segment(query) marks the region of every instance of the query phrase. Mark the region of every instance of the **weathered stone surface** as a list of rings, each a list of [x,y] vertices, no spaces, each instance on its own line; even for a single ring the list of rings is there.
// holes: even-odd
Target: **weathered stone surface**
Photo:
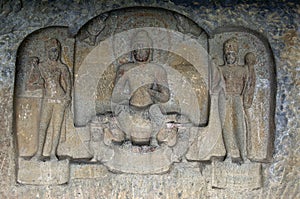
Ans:
[[[41,185],[50,185],[54,184],[58,185],[65,184],[69,181],[70,176],[68,175],[70,174],[69,167],[69,162],[68,160],[58,161],[49,161],[41,162],[33,161],[29,160],[19,159],[18,165],[19,165],[17,181],[22,184]]]
[[[218,188],[239,189],[256,189],[261,187],[262,185],[261,166],[261,164],[257,163],[248,163],[240,165],[235,164],[228,162],[224,162],[222,163],[218,162],[214,162],[212,168],[212,187]]]
[[[211,52],[212,56],[217,57],[217,63],[224,79],[224,96],[220,96],[223,101],[223,110],[220,110],[222,123],[226,129],[224,133],[226,146],[227,142],[237,146],[234,139],[236,139],[241,145],[238,153],[243,157],[247,157],[252,160],[257,161],[267,161],[271,159],[273,151],[272,151],[274,139],[273,134],[275,128],[273,118],[269,116],[274,112],[275,102],[275,90],[276,86],[275,73],[275,68],[269,48],[265,45],[265,41],[259,40],[245,32],[236,32],[233,28],[231,33],[218,33],[210,40]],[[232,57],[227,57],[225,52],[236,53],[235,61],[230,64]],[[223,52],[219,50],[221,45],[224,45]],[[237,135],[231,134],[231,131],[237,131]],[[231,140],[230,136],[238,136]],[[235,47],[225,47],[230,45]],[[232,121],[237,120],[236,124]],[[230,148],[228,145],[226,148]]]
[[[41,104],[41,100],[39,99],[34,99],[34,100],[26,98],[18,98],[17,101],[18,105],[16,108],[16,113],[15,111],[16,117],[20,118],[16,124],[16,130],[18,138],[18,142],[19,156],[22,157],[29,157],[34,155],[37,149],[38,135],[39,127],[39,123],[38,119],[40,115],[39,111]]]
[[[97,179],[105,177],[109,175],[109,172],[105,166],[101,165],[95,165],[89,164],[91,165],[72,165],[70,168],[70,175],[72,178],[73,179],[90,179],[94,178]]]
[[[299,192],[299,152],[299,123],[297,119],[299,115],[299,48],[299,4],[292,1],[261,3],[228,1],[220,3],[197,2],[189,1],[128,1],[121,2],[98,2],[76,1],[72,3],[65,1],[56,2],[7,1],[1,2],[0,49],[1,60],[0,79],[0,127],[1,151],[0,160],[2,185],[0,189],[0,196],[4,198],[148,198],[251,198],[257,197],[266,198],[299,198]],[[114,141],[123,140],[122,136],[112,139],[108,136],[110,141],[103,143],[96,140],[90,143],[89,130],[76,130],[70,117],[70,129],[57,150],[58,156],[74,159],[71,163],[70,182],[65,186],[33,186],[29,185],[21,186],[16,185],[15,155],[20,153],[21,148],[24,157],[33,156],[36,146],[30,145],[32,132],[21,137],[17,133],[13,111],[13,83],[19,44],[33,31],[50,26],[68,26],[70,38],[74,37],[84,24],[94,18],[90,24],[99,24],[99,28],[86,27],[87,32],[83,33],[82,42],[83,49],[93,48],[102,42],[101,38],[111,29],[102,22],[117,21],[116,16],[110,18],[103,13],[116,9],[116,8],[144,6],[141,12],[145,12],[152,9],[159,13],[167,9],[186,15],[197,23],[185,23],[180,15],[176,15],[172,20],[173,27],[189,37],[203,37],[202,29],[198,29],[198,24],[210,37],[209,45],[210,52],[216,52],[210,55],[217,58],[216,65],[222,65],[222,48],[223,42],[233,36],[237,37],[239,41],[246,41],[241,34],[252,32],[250,28],[271,47],[272,51],[267,52],[265,46],[256,43],[254,49],[251,42],[257,40],[253,37],[250,42],[242,45],[244,50],[240,55],[241,60],[245,55],[247,50],[254,52],[259,64],[255,67],[257,87],[252,105],[244,114],[251,118],[253,132],[250,136],[252,144],[245,143],[243,151],[249,151],[249,161],[262,161],[261,174],[263,178],[262,182],[247,188],[251,189],[259,184],[259,189],[244,191],[244,187],[240,186],[235,188],[215,189],[211,181],[212,165],[205,163],[196,163],[186,162],[184,154],[180,155],[184,159],[179,163],[174,163],[169,172],[161,175],[137,175],[112,173],[105,168],[101,169],[101,161],[91,164],[93,148],[99,149],[99,143],[106,147]],[[105,72],[93,85],[99,91],[98,98],[94,102],[96,108],[95,113],[102,113],[111,110],[110,100],[107,96],[113,86],[112,80],[103,80]],[[195,132],[190,135],[182,134],[189,143],[200,146],[204,139]],[[267,67],[274,66],[277,83],[264,81]],[[187,79],[191,79],[192,87],[200,84],[205,86],[205,79],[195,74],[186,74]],[[264,114],[276,106],[274,121],[276,128],[272,132],[265,129],[273,123]],[[180,67],[189,64],[177,58],[173,59],[170,55],[170,66]],[[23,85],[29,89],[39,87],[39,80],[34,74],[30,80],[31,86]],[[201,107],[201,99],[206,104],[206,97],[194,100],[203,112],[211,116],[208,109]],[[119,24],[129,24],[131,15],[139,20],[135,13],[126,13],[127,18],[121,19]],[[194,89],[198,95],[207,95],[209,90],[206,86]],[[76,57],[78,64],[91,50],[83,50],[81,55]],[[171,96],[171,101],[174,106],[169,110],[177,110],[178,99]],[[185,150],[184,146],[176,145],[168,147],[181,152]],[[125,54],[125,58],[118,58],[118,65],[127,63],[128,59]],[[71,67],[73,59],[63,59],[63,63]],[[199,129],[205,131],[209,125],[208,119]],[[195,160],[199,161],[201,153],[198,151],[194,153]],[[181,52],[176,55],[183,56],[185,47],[190,45],[182,45]],[[269,87],[275,88],[277,95],[268,92]],[[117,70],[112,63],[107,73]],[[229,26],[236,26],[228,33],[223,34]],[[176,83],[169,81],[170,90],[176,90],[172,87]],[[78,167],[78,173],[71,170],[81,164],[82,168]],[[164,56],[157,56],[161,62],[165,62]],[[104,85],[100,86],[101,82],[107,82],[108,90]],[[272,137],[274,132],[274,141],[269,142],[268,138]],[[76,77],[77,69],[75,64],[74,77]],[[240,167],[244,167],[249,162],[244,162]],[[265,96],[273,96],[269,101]],[[119,135],[116,131],[110,135]],[[189,31],[188,27],[196,27]],[[239,64],[244,66],[242,59]],[[33,53],[30,57],[39,55]],[[181,124],[191,124],[182,121]],[[274,153],[271,149],[274,143]],[[151,9],[144,7],[151,5]],[[138,26],[139,22],[131,26]],[[162,19],[156,23],[161,24]],[[27,140],[19,142],[15,140]],[[215,45],[215,49],[210,48]],[[220,111],[222,121],[222,111]],[[215,156],[224,156],[219,154]]]

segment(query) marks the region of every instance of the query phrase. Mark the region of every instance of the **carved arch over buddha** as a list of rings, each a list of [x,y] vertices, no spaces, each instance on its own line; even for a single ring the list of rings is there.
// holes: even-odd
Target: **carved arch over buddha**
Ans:
[[[117,10],[95,18],[87,23],[79,32],[76,38],[76,45],[85,47],[83,48],[77,48],[77,54],[83,54],[83,56],[78,56],[75,66],[75,76],[78,76],[78,81],[75,81],[75,98],[79,99],[83,97],[88,99],[83,104],[82,100],[76,100],[75,105],[75,125],[82,126],[86,124],[93,116],[111,111],[110,96],[113,90],[113,74],[121,64],[132,61],[130,42],[134,33],[140,29],[147,29],[153,41],[153,61],[162,64],[167,65],[182,73],[182,75],[193,81],[191,83],[197,99],[199,108],[200,119],[194,119],[195,123],[205,125],[208,120],[208,88],[208,74],[207,35],[204,30],[192,21],[184,16],[166,10],[156,9],[139,9],[131,8],[123,10]],[[101,23],[102,30],[98,33],[103,36],[96,39],[93,45],[88,44],[88,39],[82,39],[91,26]],[[82,78],[89,78],[91,90],[87,91],[81,87],[81,82],[88,82]],[[95,70],[88,74],[98,74],[93,77],[82,76],[87,70]],[[106,59],[102,61],[102,66],[97,65],[94,59]],[[101,84],[106,81],[111,88],[101,88]],[[112,78],[111,80],[101,78],[103,74]],[[191,75],[198,76],[193,79],[188,76]],[[182,62],[180,67],[177,62]],[[178,53],[180,57],[175,58]],[[96,24],[95,20],[100,20]],[[144,26],[145,22],[149,25]],[[189,25],[191,28],[184,27]],[[83,53],[81,49],[85,49]],[[186,68],[181,66],[186,65]],[[94,96],[96,100],[92,99]]]

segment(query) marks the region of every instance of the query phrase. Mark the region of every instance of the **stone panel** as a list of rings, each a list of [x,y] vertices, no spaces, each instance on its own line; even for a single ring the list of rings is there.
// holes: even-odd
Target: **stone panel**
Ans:
[[[1,59],[0,80],[1,145],[0,161],[2,185],[0,191],[0,198],[209,198],[299,198],[298,168],[299,156],[298,116],[298,67],[299,35],[297,29],[299,25],[299,4],[293,1],[260,3],[228,1],[224,2],[160,1],[126,1],[121,2],[63,1],[36,2],[18,1],[14,2],[6,1],[0,3],[0,15],[3,22],[0,26],[0,55]],[[57,93],[61,87],[68,103],[63,103]],[[126,92],[114,98],[118,86]],[[57,53],[49,49],[59,50],[58,58],[48,61]],[[46,115],[51,111],[50,123],[45,122]],[[148,40],[139,36],[142,31],[148,35]],[[44,103],[50,99],[51,108]],[[149,66],[145,71],[140,65]],[[47,92],[55,94],[50,98]]]

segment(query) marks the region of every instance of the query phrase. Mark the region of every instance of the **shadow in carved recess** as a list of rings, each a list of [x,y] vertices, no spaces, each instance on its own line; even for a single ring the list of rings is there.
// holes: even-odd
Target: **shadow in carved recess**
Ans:
[[[179,14],[158,9],[133,9],[119,10],[96,17],[81,28],[77,35],[71,38],[66,27],[51,27],[39,30],[26,37],[19,48],[18,53],[15,93],[15,117],[18,161],[17,178],[18,183],[40,185],[68,183],[70,179],[75,178],[70,171],[70,163],[79,162],[88,165],[105,165],[109,171],[136,174],[164,174],[172,171],[172,164],[187,164],[196,161],[211,167],[212,181],[207,185],[219,188],[239,188],[254,189],[262,186],[261,164],[271,160],[272,152],[273,125],[274,67],[270,51],[263,41],[253,33],[238,29],[216,32],[209,40],[206,33],[194,22]]]

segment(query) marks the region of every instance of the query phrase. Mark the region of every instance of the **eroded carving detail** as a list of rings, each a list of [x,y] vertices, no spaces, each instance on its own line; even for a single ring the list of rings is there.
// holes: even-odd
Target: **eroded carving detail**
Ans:
[[[46,37],[42,35],[32,43],[31,50],[26,50],[20,63],[27,67],[18,74],[16,110],[16,125],[19,153],[17,182],[42,185],[67,183],[72,174],[68,165],[74,161],[79,162],[92,172],[97,167],[106,168],[110,171],[134,174],[163,174],[169,171],[174,163],[190,165],[193,161],[202,162],[196,164],[207,165],[212,172],[210,186],[220,188],[255,189],[262,186],[261,163],[266,161],[270,153],[267,144],[271,136],[268,126],[270,108],[259,109],[261,101],[270,98],[268,85],[272,75],[262,63],[259,53],[255,46],[259,41],[246,45],[246,34],[221,33],[219,37],[212,38],[211,54],[217,58],[207,65],[208,54],[202,55],[200,59],[195,59],[196,43],[206,52],[208,38],[204,31],[193,22],[178,14],[166,14],[163,19],[170,16],[171,23],[167,24],[165,20],[157,21],[158,16],[152,13],[144,14],[134,12],[130,14],[117,11],[125,19],[118,19],[109,14],[98,16],[80,30],[76,36],[76,47],[75,58],[66,54],[73,54],[72,43],[64,43],[65,36],[49,32]],[[113,23],[121,24],[126,23],[112,32],[124,32],[124,37],[113,37],[115,41],[106,40],[110,35]],[[38,42],[45,44],[45,54],[32,50],[33,46],[38,46]],[[72,92],[73,73],[75,85],[74,93],[75,99],[71,100]],[[167,48],[156,45],[166,39]],[[86,107],[96,109],[90,112],[80,113]],[[142,29],[148,23],[154,25],[153,29]],[[76,92],[76,85],[84,88],[85,92]],[[139,16],[135,23],[131,23],[132,16]],[[260,128],[252,125],[256,121],[260,122]],[[88,173],[88,178],[98,177]],[[223,57],[224,64],[217,63]],[[88,99],[87,93],[94,95]],[[73,71],[73,59],[76,66]],[[80,75],[89,77],[81,79]],[[263,115],[256,119],[257,114]],[[77,173],[74,178],[82,175]],[[122,51],[123,46],[128,51]],[[239,57],[245,58],[240,62]],[[100,60],[99,55],[105,57]],[[195,64],[195,60],[202,63]],[[269,113],[264,115],[264,110]]]
[[[28,64],[30,67],[29,75],[28,76],[27,75],[28,79],[26,82],[26,90],[34,91],[35,90],[44,88],[43,87],[44,81],[41,75],[40,71],[38,67],[39,63],[39,58],[37,57],[30,57],[28,63]]]
[[[161,104],[169,102],[170,94],[167,73],[163,67],[157,64],[152,62],[152,54],[153,50],[151,38],[146,31],[142,30],[136,32],[132,37],[131,45],[133,50],[131,53],[133,61],[122,65],[118,67],[112,95],[112,113],[107,113],[103,115],[99,115],[91,124],[91,134],[92,138],[90,146],[94,154],[93,161],[101,161],[112,170],[133,173],[160,173],[168,170],[172,162],[176,160],[177,155],[172,156],[172,152],[171,148],[177,145],[179,132],[178,128],[182,126],[179,121],[180,115],[173,113],[169,114]],[[131,157],[133,166],[125,164],[118,165],[114,162],[124,161],[125,157]],[[154,164],[149,162],[150,159],[158,163]],[[187,131],[183,128],[180,133]],[[114,149],[109,153],[110,147]]]
[[[39,135],[39,141],[37,153],[34,157],[36,159],[40,159],[43,157],[49,157],[54,160],[58,160],[56,155],[57,149],[61,135],[61,132],[65,130],[63,126],[64,120],[65,110],[68,106],[70,102],[71,98],[71,81],[70,74],[69,70],[67,66],[61,62],[60,58],[61,54],[61,47],[60,42],[56,39],[51,39],[45,42],[45,46],[47,54],[47,60],[39,65],[41,76],[44,81],[43,88],[44,89],[43,96],[41,112],[41,117]],[[47,143],[50,148],[47,148]]]
[[[150,141],[150,145],[154,146],[158,146],[157,135],[164,121],[164,116],[158,103],[164,103],[168,101],[170,96],[167,79],[167,73],[161,66],[150,63],[152,53],[151,55],[152,42],[147,33],[148,32],[140,31],[134,37],[132,41],[132,45],[135,50],[132,53],[135,61],[132,63],[124,64],[118,68],[115,91],[113,97],[113,103],[116,103],[114,110],[121,128],[125,132],[127,141],[132,141],[138,144],[144,144]]]
[[[68,182],[69,178],[69,160],[63,160],[58,155],[58,147],[61,142],[65,141],[65,135],[67,130],[66,123],[67,118],[65,113],[70,104],[71,98],[71,76],[69,67],[62,62],[62,55],[67,60],[66,54],[63,54],[61,44],[59,40],[55,38],[40,39],[46,34],[42,32],[31,37],[29,42],[25,44],[29,48],[37,44],[41,45],[40,52],[36,49],[29,51],[22,49],[19,63],[24,64],[27,71],[20,70],[18,75],[24,78],[17,80],[17,105],[16,112],[18,117],[16,123],[18,143],[19,147],[18,174],[17,182],[25,184],[38,184],[42,185],[53,184],[63,184]],[[65,34],[64,30],[59,28],[56,30],[50,29],[54,35]],[[68,48],[64,48],[64,53],[68,52]],[[26,86],[23,87],[21,83]]]
[[[90,24],[88,24],[87,28],[82,30],[80,34],[79,39],[81,41],[83,41],[92,46],[93,46],[96,44],[97,38],[101,33],[105,27],[106,26],[105,22],[108,16],[108,14],[104,14],[92,19],[92,20]]]
[[[238,54],[238,43],[237,38],[231,38],[224,43],[224,51],[225,65],[219,67],[225,82],[225,95],[226,99],[225,106],[225,119],[223,129],[223,134],[227,155],[231,157],[233,161],[237,162],[241,162],[244,157],[246,145],[246,123],[245,110],[251,106],[253,97],[253,93],[254,85],[253,80],[255,80],[255,74],[249,74],[254,72],[253,70],[249,70],[248,67],[252,68],[256,61],[255,55],[251,54],[247,55],[247,66],[241,66],[237,64]]]

